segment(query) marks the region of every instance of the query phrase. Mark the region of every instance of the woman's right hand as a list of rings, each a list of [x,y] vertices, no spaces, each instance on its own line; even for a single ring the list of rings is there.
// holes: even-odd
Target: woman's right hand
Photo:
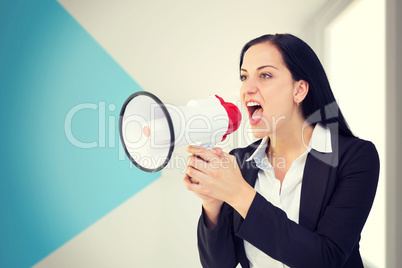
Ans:
[[[223,204],[223,201],[213,198],[209,196],[193,192],[202,200],[202,203],[204,211],[204,216],[205,214],[204,221],[205,223],[207,228],[211,230],[215,228],[218,222],[220,211]],[[186,174],[183,180],[185,185],[188,190],[188,185],[193,183],[198,184],[198,182],[193,179]]]
[[[221,208],[223,204],[223,200],[216,199],[207,195],[202,194],[194,192],[202,201],[203,208],[206,216],[205,221],[207,228],[212,229],[214,229],[217,224]],[[194,184],[198,184],[199,182],[195,179],[186,174],[183,180],[184,183],[187,189],[189,189],[189,185]],[[219,150],[212,149],[215,153],[215,154],[219,156],[222,152],[219,148]]]
[[[210,197],[210,196],[194,192],[202,201],[203,203],[203,205],[212,206],[216,206],[220,208],[223,203],[223,201]],[[189,188],[188,186],[192,184],[199,184],[199,182],[195,179],[191,177],[186,173],[185,177],[184,177],[183,181],[187,189]],[[210,151],[214,152],[217,156],[221,157],[223,153],[221,149],[219,148],[214,148],[210,150]],[[198,158],[204,161],[206,161],[201,158]]]
[[[201,194],[194,192],[194,194],[198,196],[202,201],[204,208],[205,206],[209,207],[213,207],[215,206],[220,208],[222,206],[223,202],[223,201],[213,198],[207,195]],[[193,178],[192,178],[188,176],[190,175],[186,174],[183,180],[183,181],[185,185],[186,186],[190,184],[198,184],[199,182]]]

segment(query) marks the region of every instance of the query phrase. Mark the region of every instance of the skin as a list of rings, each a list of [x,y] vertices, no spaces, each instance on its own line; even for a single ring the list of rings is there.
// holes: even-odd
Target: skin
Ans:
[[[262,108],[262,119],[255,121],[251,124],[253,135],[257,138],[269,137],[270,145],[266,152],[269,161],[274,168],[276,178],[282,183],[288,170],[295,159],[305,152],[310,141],[313,130],[311,126],[303,127],[304,119],[299,105],[307,95],[309,86],[304,80],[294,81],[290,72],[284,64],[281,53],[275,46],[267,42],[252,46],[245,53],[240,75],[242,82],[240,94],[243,105],[250,101],[258,102]],[[217,224],[221,207],[224,201],[234,208],[244,219],[255,196],[256,192],[244,179],[236,162],[235,157],[224,152],[219,147],[211,150],[196,146],[190,146],[186,148],[190,154],[187,172],[183,180],[187,189],[193,192],[202,199],[203,206],[206,217],[206,224],[209,229],[213,229]],[[282,163],[280,166],[274,163]]]

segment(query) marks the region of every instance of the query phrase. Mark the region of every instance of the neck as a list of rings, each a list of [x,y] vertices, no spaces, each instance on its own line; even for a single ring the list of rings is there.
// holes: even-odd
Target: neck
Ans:
[[[310,141],[313,131],[313,127],[310,125],[304,127],[303,125],[304,121],[303,118],[298,118],[295,120],[291,120],[294,122],[283,122],[282,126],[273,133],[269,135],[270,141],[270,145],[268,149],[268,153],[272,153],[273,155],[282,156],[293,158],[297,157],[306,151]]]

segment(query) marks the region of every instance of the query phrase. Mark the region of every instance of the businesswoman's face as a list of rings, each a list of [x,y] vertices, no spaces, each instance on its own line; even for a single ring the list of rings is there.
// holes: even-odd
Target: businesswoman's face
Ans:
[[[294,81],[290,72],[283,62],[282,56],[278,49],[272,44],[267,42],[254,45],[249,48],[244,55],[243,62],[241,67],[240,76],[242,82],[241,89],[241,99],[248,112],[250,124],[253,131],[253,135],[257,138],[262,138],[277,132],[282,128],[286,127],[287,122],[290,122],[297,114],[298,107],[295,101],[295,93],[298,86],[298,82]]]

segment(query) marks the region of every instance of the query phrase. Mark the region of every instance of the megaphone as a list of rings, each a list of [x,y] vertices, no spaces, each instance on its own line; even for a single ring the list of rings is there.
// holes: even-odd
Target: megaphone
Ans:
[[[177,106],[169,104],[164,104],[161,100],[151,93],[143,91],[139,91],[128,97],[121,109],[119,123],[120,138],[126,154],[134,165],[140,169],[147,172],[157,172],[164,168],[169,162],[172,156],[175,146],[192,145],[199,145],[208,148],[212,147],[217,143],[225,140],[227,136],[237,130],[241,121],[241,114],[238,108],[233,104],[225,101],[217,95],[213,95],[203,99],[192,100],[188,102],[186,106]]]

